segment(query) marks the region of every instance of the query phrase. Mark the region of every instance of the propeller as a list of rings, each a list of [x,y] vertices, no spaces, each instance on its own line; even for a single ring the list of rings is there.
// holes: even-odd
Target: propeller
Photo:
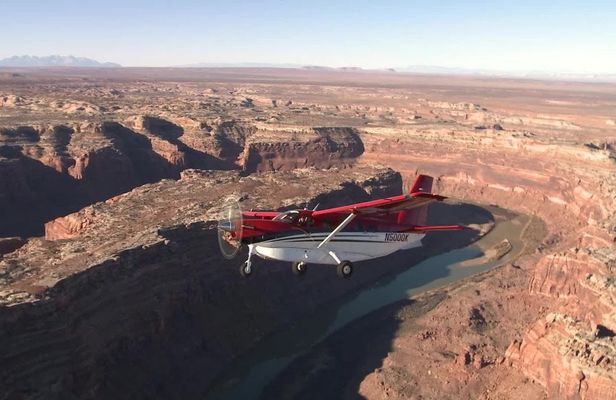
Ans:
[[[242,211],[239,202],[235,200],[228,203],[223,213],[223,219],[219,220],[217,226],[219,247],[222,254],[226,259],[232,259],[239,253],[242,244],[241,240],[243,229],[243,222]]]

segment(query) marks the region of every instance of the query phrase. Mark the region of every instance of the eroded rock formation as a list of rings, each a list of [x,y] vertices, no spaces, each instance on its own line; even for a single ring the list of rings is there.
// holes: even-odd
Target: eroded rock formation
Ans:
[[[284,170],[309,167],[330,168],[330,167],[351,165],[357,157],[363,153],[364,147],[357,130],[350,128],[314,128],[304,132],[285,131],[279,132],[257,132],[246,145],[240,160],[243,169],[248,172],[258,172],[276,170]],[[277,135],[291,136],[291,141],[289,138],[272,141],[272,134]]]
[[[527,332],[509,346],[506,355],[509,363],[543,386],[549,398],[610,398],[616,395],[616,376],[609,371],[615,355],[613,341],[610,337],[597,338],[596,331],[613,332],[616,327],[616,284],[614,279],[616,256],[614,249],[616,220],[615,163],[612,151],[578,145],[551,145],[548,139],[495,130],[485,131],[480,135],[468,132],[423,129],[408,132],[403,139],[393,132],[376,131],[362,138],[368,150],[363,157],[366,163],[382,162],[408,174],[423,172],[438,176],[435,186],[439,191],[484,203],[491,203],[539,216],[548,224],[549,236],[530,259],[528,297],[543,301],[543,309],[556,312],[546,320],[543,316],[529,327]],[[434,153],[442,154],[436,160]]]
[[[78,209],[93,202],[109,198],[143,184],[166,178],[178,179],[180,171],[190,168],[226,170],[231,169],[242,169],[247,172],[285,170],[303,167],[327,168],[350,165],[363,151],[363,145],[356,131],[350,128],[315,128],[304,132],[297,130],[285,131],[265,130],[232,122],[214,121],[212,125],[191,123],[182,118],[171,118],[185,127],[165,119],[148,115],[128,118],[124,125],[117,122],[87,123],[49,126],[29,126],[0,129],[0,179],[2,214],[0,234],[9,235],[19,234],[28,236],[40,234],[44,222]]]
[[[373,196],[392,195],[401,190],[401,176],[393,171],[364,169],[351,172],[310,170],[242,177],[234,172],[184,171],[180,180],[145,185],[103,203],[97,203],[47,226],[52,241],[36,238],[0,260],[0,322],[0,352],[4,366],[0,373],[1,399],[26,395],[31,398],[47,398],[51,394],[63,397],[70,395],[82,398],[156,396],[184,398],[194,396],[205,389],[204,384],[232,359],[265,335],[337,296],[386,272],[378,268],[368,268],[351,284],[335,278],[330,269],[316,270],[300,283],[290,272],[287,264],[273,263],[257,266],[255,280],[241,280],[233,262],[224,261],[218,252],[213,218],[221,208],[223,197],[243,198],[244,207],[299,206],[317,201],[325,205],[354,200],[365,200]],[[288,297],[289,286],[294,287],[295,297]]]

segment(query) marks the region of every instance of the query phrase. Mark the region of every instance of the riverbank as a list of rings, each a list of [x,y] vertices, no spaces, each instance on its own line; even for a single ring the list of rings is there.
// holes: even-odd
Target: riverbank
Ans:
[[[511,313],[538,313],[538,304],[516,303],[516,291],[524,291],[527,278],[523,259],[529,259],[542,237],[544,230],[541,222],[535,218],[492,209],[496,223],[493,230],[474,245],[484,250],[484,256],[458,264],[457,269],[467,269],[478,264],[506,239],[511,245],[511,250],[502,256],[498,267],[401,300],[383,307],[352,322],[320,343],[293,363],[265,388],[260,398],[390,398],[435,398],[449,395],[453,398],[478,398],[489,383],[482,380],[481,369],[501,366],[501,355],[512,340],[510,333],[521,331],[509,326]],[[518,372],[506,370],[502,375],[492,375],[492,379],[505,379],[511,381],[511,387],[528,380]],[[538,385],[528,390],[528,398],[542,398],[542,389]],[[523,224],[518,237],[513,233]],[[532,322],[531,318],[522,322],[528,324]],[[524,255],[521,262],[515,260]]]
[[[485,236],[468,247],[432,254],[427,258],[407,269],[381,280],[325,310],[320,310],[312,317],[299,322],[290,329],[259,345],[257,349],[219,379],[219,385],[208,394],[207,398],[257,397],[263,388],[270,383],[270,388],[264,392],[264,398],[277,398],[287,390],[270,389],[282,381],[282,386],[287,387],[287,382],[297,389],[289,397],[296,397],[305,390],[309,397],[327,395],[327,383],[333,379],[338,385],[346,380],[339,377],[340,366],[334,363],[334,371],[318,363],[318,371],[322,369],[325,376],[315,375],[316,381],[310,384],[302,384],[304,373],[312,368],[303,364],[305,359],[312,366],[311,355],[318,356],[320,348],[341,335],[341,342],[360,340],[356,330],[351,328],[372,311],[381,307],[389,308],[390,303],[398,304],[399,300],[407,297],[407,293],[421,293],[493,267],[499,263],[518,256],[526,248],[517,237],[530,233],[528,227],[540,223],[525,215],[513,213],[496,207],[488,207],[492,221],[482,228]],[[457,265],[462,261],[482,258],[488,248],[508,237],[513,244],[512,250],[499,260],[468,267]],[[369,347],[374,351],[390,341],[377,338]],[[342,370],[354,369],[358,364],[353,360]],[[387,329],[390,324],[377,321],[378,329]],[[348,349],[348,354],[357,355],[357,349],[353,346]],[[326,391],[312,392],[316,385]],[[343,360],[345,355],[337,355],[336,359]],[[364,348],[365,344],[360,344],[357,348]],[[431,246],[423,250],[430,252]],[[313,346],[322,340],[321,344]]]

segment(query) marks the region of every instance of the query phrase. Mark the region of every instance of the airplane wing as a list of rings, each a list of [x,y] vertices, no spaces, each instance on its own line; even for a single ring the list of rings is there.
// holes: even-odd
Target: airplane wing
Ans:
[[[315,211],[311,214],[315,218],[323,217],[327,215],[340,214],[348,214],[350,213],[368,215],[380,215],[392,213],[404,210],[408,210],[423,206],[434,201],[441,201],[447,197],[428,193],[419,192],[406,195],[400,195],[387,198],[359,203],[333,208]]]

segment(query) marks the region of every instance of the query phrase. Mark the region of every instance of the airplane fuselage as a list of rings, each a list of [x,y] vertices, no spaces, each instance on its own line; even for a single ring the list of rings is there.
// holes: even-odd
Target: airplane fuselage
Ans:
[[[319,248],[318,246],[326,237],[328,233],[296,234],[249,244],[250,251],[263,258],[293,262],[302,261],[308,263],[337,265],[342,259],[354,262],[385,256],[397,251],[421,246],[421,240],[424,236],[424,233],[401,232],[340,232],[324,246]]]

